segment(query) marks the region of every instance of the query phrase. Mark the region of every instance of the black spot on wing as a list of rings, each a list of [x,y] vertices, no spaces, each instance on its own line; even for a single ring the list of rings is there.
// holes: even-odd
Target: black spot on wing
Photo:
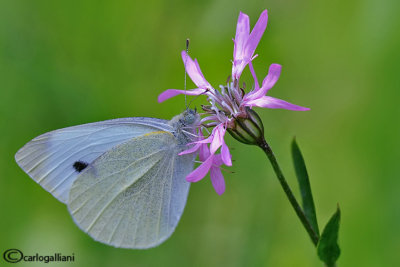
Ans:
[[[78,172],[80,172],[85,169],[88,165],[88,163],[81,161],[77,161],[73,164],[73,168]]]

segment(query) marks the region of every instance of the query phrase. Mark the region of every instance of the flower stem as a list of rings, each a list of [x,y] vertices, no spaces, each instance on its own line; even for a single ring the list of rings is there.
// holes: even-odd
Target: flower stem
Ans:
[[[263,137],[262,140],[257,145],[264,151],[272,165],[278,179],[285,193],[289,200],[289,201],[310,237],[314,245],[317,246],[319,240],[318,236],[312,227],[309,221],[305,215],[288,184],[279,166],[276,158],[273,152]]]

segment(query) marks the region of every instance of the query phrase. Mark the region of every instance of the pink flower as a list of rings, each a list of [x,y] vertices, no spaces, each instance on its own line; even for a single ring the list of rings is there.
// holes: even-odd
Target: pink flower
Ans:
[[[232,81],[225,86],[220,86],[220,91],[213,88],[205,78],[196,59],[192,60],[183,50],[181,54],[187,72],[197,88],[188,90],[168,89],[159,95],[158,101],[162,102],[179,94],[194,95],[199,95],[204,94],[208,99],[210,105],[201,106],[206,116],[202,118],[199,133],[199,140],[194,142],[192,147],[179,154],[199,153],[199,158],[202,163],[186,177],[187,181],[196,182],[204,178],[209,171],[210,173],[211,181],[218,194],[222,194],[225,190],[225,182],[220,167],[221,165],[232,166],[230,151],[224,140],[227,129],[234,129],[236,121],[240,118],[247,118],[248,114],[247,109],[255,106],[259,107],[277,109],[275,108],[300,111],[310,110],[309,109],[275,98],[266,95],[269,90],[273,87],[278,80],[281,72],[281,65],[272,63],[267,74],[260,87],[251,61],[258,55],[254,55],[255,50],[266,28],[268,19],[267,10],[264,10],[261,14],[253,29],[250,34],[249,18],[245,13],[240,12],[237,24],[234,42],[234,46],[232,70]],[[244,88],[240,88],[239,81],[241,74],[247,65],[249,68],[254,80],[254,89],[246,94],[244,92]],[[204,128],[214,128],[208,137],[203,137],[202,132]],[[219,154],[216,153],[220,150]]]

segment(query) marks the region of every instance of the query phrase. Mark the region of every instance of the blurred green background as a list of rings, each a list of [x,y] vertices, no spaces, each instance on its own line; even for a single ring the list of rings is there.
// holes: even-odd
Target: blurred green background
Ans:
[[[35,1],[0,0],[0,102],[1,129],[0,148],[0,253],[10,248],[18,248],[27,254],[74,253],[77,266],[322,266],[309,239],[284,195],[265,156],[257,147],[246,146],[228,138],[235,162],[231,173],[225,173],[227,192],[220,197],[215,193],[208,178],[192,185],[185,211],[175,233],[159,247],[147,250],[132,250],[118,249],[95,242],[75,226],[66,208],[26,175],[13,160],[15,152],[31,139],[45,132],[63,127],[120,117],[145,116],[168,119],[184,110],[184,98],[180,96],[160,104],[156,101],[158,94],[168,88],[183,88],[184,71],[179,52],[184,48],[186,37],[191,39],[190,54],[198,59],[206,79],[216,87],[224,83],[230,73],[234,34],[239,10],[249,14],[253,26],[263,8],[269,10],[268,27],[256,52],[260,56],[253,62],[259,78],[263,79],[270,63],[280,63],[283,67],[281,78],[269,95],[311,108],[310,112],[258,109],[266,128],[266,135],[290,183],[298,193],[290,153],[291,138],[296,136],[307,163],[321,227],[325,224],[339,203],[342,211],[340,242],[342,253],[337,266],[398,266],[400,262],[399,158],[400,36],[399,2],[394,0],[318,1],[255,1],[251,3],[224,0],[212,1]],[[246,73],[243,80],[250,86],[250,76]],[[56,266],[73,266],[70,262]],[[202,100],[196,100],[193,104],[199,106]]]

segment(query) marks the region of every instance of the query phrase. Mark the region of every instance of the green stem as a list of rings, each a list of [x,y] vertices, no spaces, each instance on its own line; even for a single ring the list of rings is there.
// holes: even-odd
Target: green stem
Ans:
[[[284,191],[297,215],[310,237],[315,246],[317,246],[319,239],[318,235],[316,233],[313,229],[310,223],[304,213],[302,209],[297,201],[284,176],[279,166],[275,156],[273,152],[267,142],[266,142],[264,138],[258,144],[260,148],[264,151],[272,165],[278,179]]]

